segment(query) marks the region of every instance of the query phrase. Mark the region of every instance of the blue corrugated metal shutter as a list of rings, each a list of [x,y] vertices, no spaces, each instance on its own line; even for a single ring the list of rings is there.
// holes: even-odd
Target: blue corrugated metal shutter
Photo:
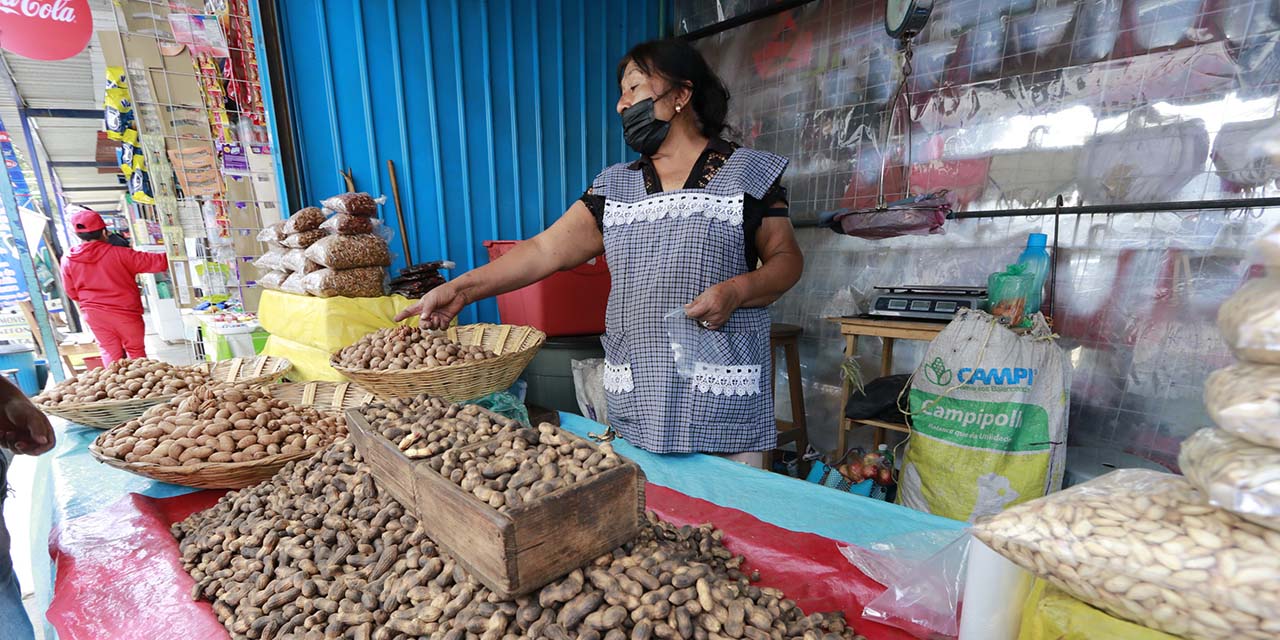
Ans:
[[[457,274],[487,262],[485,239],[525,239],[544,229],[566,209],[601,168],[629,157],[614,108],[617,97],[614,66],[630,46],[658,34],[658,1],[593,2],[588,0],[435,0],[416,2],[341,0],[277,0],[289,97],[302,168],[302,192],[309,204],[345,189],[339,170],[350,167],[359,190],[389,194],[386,159],[395,161],[411,248],[416,261],[445,258],[458,262]],[[464,310],[461,322],[497,321],[496,304],[489,300]],[[385,217],[394,221],[393,205],[388,200]]]

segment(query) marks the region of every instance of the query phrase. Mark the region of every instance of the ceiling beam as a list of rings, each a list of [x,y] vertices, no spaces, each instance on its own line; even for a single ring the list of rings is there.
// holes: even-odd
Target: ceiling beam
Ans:
[[[104,112],[99,109],[50,108],[20,108],[21,114],[27,117],[44,118],[81,119],[88,120],[102,120],[104,116]]]

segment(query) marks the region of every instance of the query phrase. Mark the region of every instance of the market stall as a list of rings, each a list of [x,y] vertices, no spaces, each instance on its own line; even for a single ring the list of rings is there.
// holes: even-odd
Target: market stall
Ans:
[[[168,638],[221,637],[224,632],[207,605],[190,602],[190,580],[178,561],[177,544],[169,533],[168,525],[214,502],[221,492],[196,492],[104,468],[89,456],[86,445],[101,432],[65,423],[59,425],[60,444],[52,462],[55,490],[46,497],[55,522],[49,546],[58,570],[49,616],[62,638],[141,637]],[[640,464],[649,480],[648,507],[675,524],[713,523],[724,531],[729,549],[747,556],[748,566],[761,571],[762,584],[781,587],[807,611],[840,610],[856,621],[862,604],[881,591],[846,561],[837,548],[842,544],[869,545],[919,531],[960,531],[962,523],[930,516],[887,503],[833,491],[709,456],[655,456],[618,442],[616,450]],[[868,622],[854,622],[855,628],[868,638],[908,638],[903,631]],[[563,427],[582,436],[603,427],[571,414],[561,414]]]

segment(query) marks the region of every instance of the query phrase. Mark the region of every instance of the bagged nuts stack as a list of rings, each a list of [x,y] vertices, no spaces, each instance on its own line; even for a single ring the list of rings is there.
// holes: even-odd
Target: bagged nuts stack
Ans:
[[[319,297],[379,297],[385,294],[386,267],[392,263],[386,239],[378,235],[382,225],[375,218],[378,204],[385,198],[376,199],[365,193],[345,193],[322,201],[323,207],[335,214],[321,225],[321,229],[326,235],[306,249],[305,259],[322,267],[306,277],[301,284],[309,294]]]
[[[1124,470],[1003,512],[975,525],[974,535],[1001,554],[1076,597],[1113,614],[1165,632],[1199,640],[1280,638],[1280,270],[1249,282],[1219,308],[1218,327],[1240,363],[1213,372],[1205,384],[1206,407],[1218,428],[1202,429],[1184,442],[1178,459],[1186,477],[1141,470]],[[1270,269],[1280,269],[1280,232],[1277,228],[1255,244],[1254,251]]]

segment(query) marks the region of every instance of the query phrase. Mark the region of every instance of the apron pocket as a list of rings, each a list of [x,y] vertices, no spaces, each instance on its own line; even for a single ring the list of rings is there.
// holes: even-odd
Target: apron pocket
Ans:
[[[627,353],[625,341],[611,334],[606,334],[600,338],[606,354],[603,376],[603,384],[607,393],[615,395],[634,392],[634,382],[629,357]]]
[[[729,397],[755,396],[762,393],[763,345],[767,345],[767,336],[762,344],[760,333],[747,332],[703,331],[700,339],[698,359],[693,364],[692,386],[695,393]]]

